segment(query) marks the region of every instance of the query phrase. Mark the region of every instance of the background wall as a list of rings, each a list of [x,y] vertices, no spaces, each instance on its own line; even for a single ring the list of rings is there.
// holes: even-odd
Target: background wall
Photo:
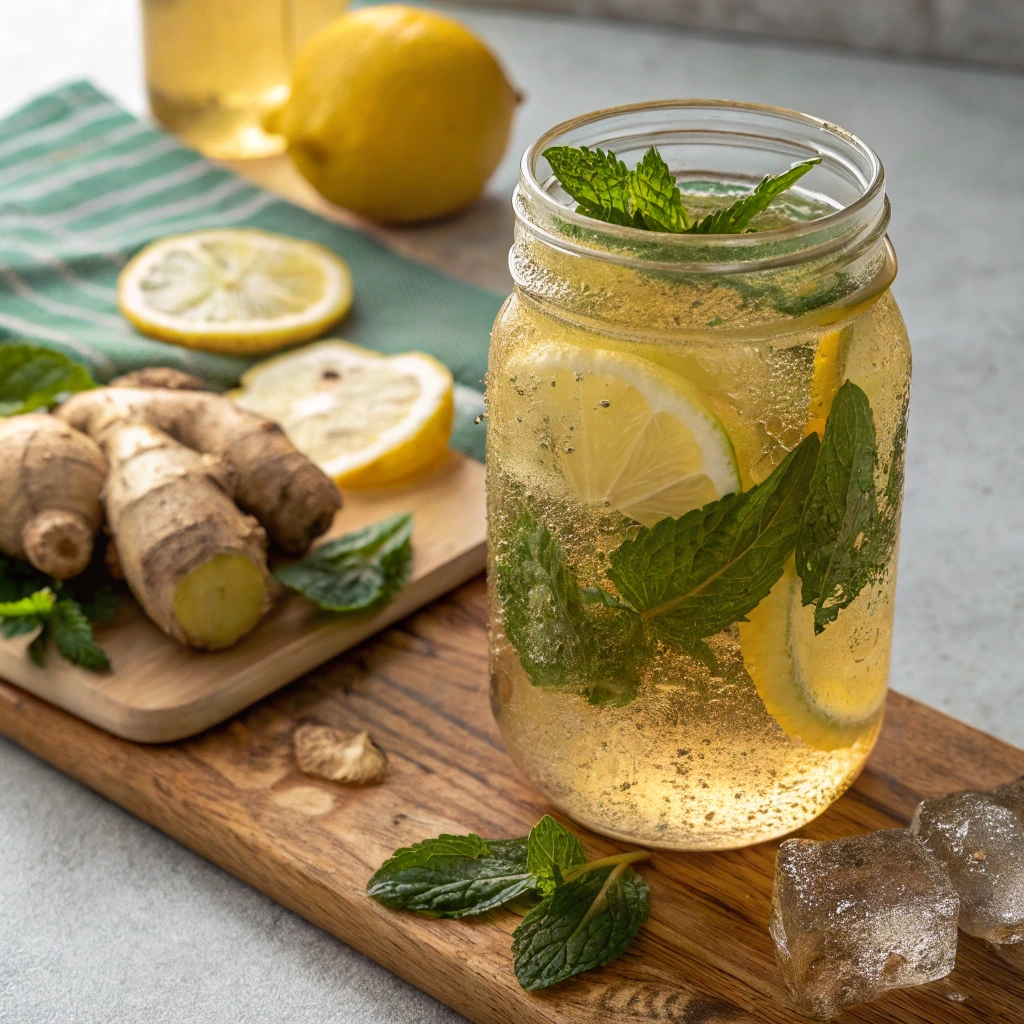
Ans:
[[[1024,0],[460,0],[469,4],[528,7],[535,9],[621,17],[669,23],[704,29],[732,31],[906,54],[969,60],[1024,68]]]

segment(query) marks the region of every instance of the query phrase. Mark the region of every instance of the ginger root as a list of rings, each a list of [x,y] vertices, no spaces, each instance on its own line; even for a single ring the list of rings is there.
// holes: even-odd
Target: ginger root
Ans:
[[[131,591],[153,621],[171,638],[206,650],[231,646],[255,626],[268,603],[267,535],[289,554],[302,554],[314,538],[328,528],[342,500],[335,484],[295,448],[274,423],[241,409],[225,396],[193,389],[186,376],[169,370],[162,379],[151,371],[143,379],[166,386],[134,387],[128,382],[78,393],[57,409],[56,416],[96,440],[110,466],[102,497],[120,568]]]
[[[354,785],[363,785],[380,782],[387,770],[387,757],[365,731],[355,733],[306,722],[297,728],[293,737],[294,750],[299,769],[305,774],[331,781]]]
[[[0,419],[0,553],[28,562],[40,571],[58,579],[67,579],[83,571],[92,557],[94,542],[103,518],[100,493],[107,470],[106,458],[93,440],[47,413],[31,413]]]

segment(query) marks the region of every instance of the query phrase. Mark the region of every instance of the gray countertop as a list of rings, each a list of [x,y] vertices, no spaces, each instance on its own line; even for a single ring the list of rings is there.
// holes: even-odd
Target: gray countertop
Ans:
[[[666,27],[462,8],[457,12],[498,50],[526,95],[510,151],[481,203],[460,218],[402,233],[402,247],[443,258],[471,279],[506,292],[505,256],[512,228],[508,204],[520,153],[543,129],[576,113],[616,103],[675,96],[724,97],[801,108],[858,132],[879,151],[887,168],[893,211],[891,234],[902,264],[895,289],[914,344],[915,366],[892,685],[900,690],[1018,745],[1024,745],[1024,419],[1024,189],[1024,77],[976,68],[878,59],[802,47],[692,34]],[[7,742],[0,743],[0,1022],[304,1022],[442,1022],[462,1018]],[[134,5],[124,0],[36,0],[6,12],[0,43],[0,113],[63,80],[87,75],[134,110],[143,111]]]

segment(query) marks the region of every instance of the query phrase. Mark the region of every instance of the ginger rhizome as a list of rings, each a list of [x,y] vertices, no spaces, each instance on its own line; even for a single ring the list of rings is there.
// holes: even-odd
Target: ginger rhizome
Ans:
[[[268,603],[267,536],[288,554],[299,555],[329,526],[342,502],[337,487],[318,467],[295,449],[275,423],[239,408],[226,397],[193,388],[193,380],[175,371],[153,370],[131,375],[109,387],[81,392],[61,405],[55,415],[95,440],[110,464],[102,498],[120,572],[149,617],[172,638],[199,648],[218,649],[232,645],[255,626]]]
[[[100,494],[107,471],[107,462],[97,444],[89,437],[47,413],[29,413],[0,420],[0,553],[28,562],[37,569],[57,579],[67,579],[83,571],[91,559],[95,539],[103,518]]]

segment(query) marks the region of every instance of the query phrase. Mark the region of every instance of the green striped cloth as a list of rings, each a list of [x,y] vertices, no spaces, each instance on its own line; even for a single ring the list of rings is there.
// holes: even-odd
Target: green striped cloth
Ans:
[[[100,381],[131,369],[156,364],[179,366],[222,386],[232,385],[251,360],[198,352],[146,338],[134,330],[117,311],[115,285],[118,272],[130,256],[149,241],[168,234],[216,226],[248,226],[318,241],[345,259],[352,269],[356,296],[352,311],[335,334],[386,353],[417,349],[433,354],[450,367],[458,383],[454,446],[482,458],[483,430],[472,423],[482,408],[481,388],[490,328],[503,298],[396,254],[361,233],[324,220],[217,167],[167,135],[136,119],[87,82],[76,82],[39,97],[0,122],[0,340],[30,339],[84,361]]]

